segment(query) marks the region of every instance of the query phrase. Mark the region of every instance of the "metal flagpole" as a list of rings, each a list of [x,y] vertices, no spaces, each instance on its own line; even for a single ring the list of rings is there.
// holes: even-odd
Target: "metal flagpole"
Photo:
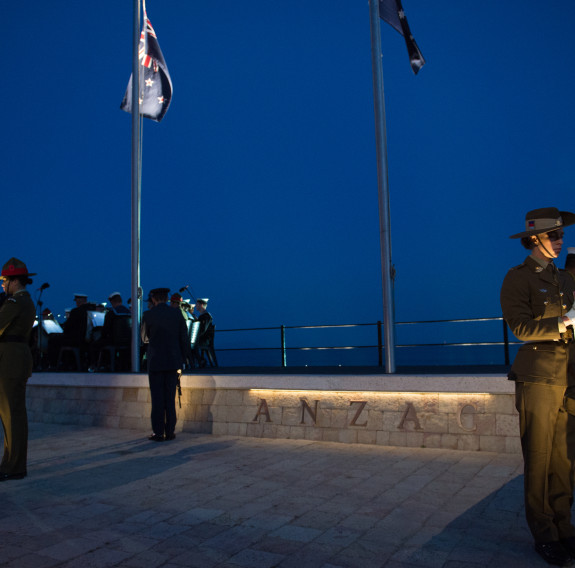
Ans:
[[[380,30],[379,0],[369,0],[373,81],[378,184],[381,259],[384,324],[385,352],[385,372],[391,374],[395,373],[395,347],[393,277],[393,267],[391,259],[391,245],[387,147],[384,93],[382,63],[382,54]]]
[[[141,147],[140,143],[141,129],[141,119],[139,110],[140,90],[140,84],[139,60],[138,56],[140,37],[140,0],[133,0],[133,50],[132,73],[132,157],[131,170],[132,174],[131,197],[131,210],[132,228],[131,237],[131,302],[132,336],[131,348],[132,354],[132,372],[140,372],[140,340],[139,336],[141,304],[140,271],[140,207],[141,185]]]

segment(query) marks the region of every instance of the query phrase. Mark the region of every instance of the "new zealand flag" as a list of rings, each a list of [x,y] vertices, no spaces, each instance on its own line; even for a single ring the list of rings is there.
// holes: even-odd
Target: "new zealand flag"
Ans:
[[[166,113],[170,104],[172,96],[172,82],[161,50],[155,32],[144,10],[144,23],[140,39],[138,56],[141,65],[139,94],[140,106],[140,114],[155,121],[160,122]],[[120,108],[127,112],[132,113],[132,75]]]
[[[401,0],[379,0],[379,12],[380,18],[390,25],[395,29],[403,36],[405,40],[412,69],[415,74],[424,66],[425,60],[410,31],[410,29],[402,7]]]

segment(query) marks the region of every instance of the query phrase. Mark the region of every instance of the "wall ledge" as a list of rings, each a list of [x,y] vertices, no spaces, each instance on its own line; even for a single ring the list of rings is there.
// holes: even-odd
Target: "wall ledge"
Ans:
[[[388,374],[374,375],[263,375],[245,374],[215,375],[183,374],[181,381],[182,387],[204,389],[238,389],[318,391],[349,392],[365,391],[372,392],[406,392],[427,393],[432,392],[502,394],[514,394],[514,382],[508,380],[506,376],[493,374],[473,375],[392,375]],[[148,386],[148,378],[147,374],[129,373],[120,374],[104,373],[46,373],[34,373],[27,383],[32,386],[54,386],[138,388]]]

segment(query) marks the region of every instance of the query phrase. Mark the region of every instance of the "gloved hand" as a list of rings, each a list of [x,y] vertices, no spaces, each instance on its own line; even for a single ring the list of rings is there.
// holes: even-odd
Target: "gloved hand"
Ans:
[[[563,315],[563,319],[566,326],[575,326],[575,303],[572,308],[565,314]],[[568,322],[566,319],[567,317],[569,320]]]

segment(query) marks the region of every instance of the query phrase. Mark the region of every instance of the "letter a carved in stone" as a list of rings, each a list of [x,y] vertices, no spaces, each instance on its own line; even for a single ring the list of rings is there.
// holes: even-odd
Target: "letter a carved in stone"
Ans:
[[[397,429],[403,430],[404,428],[405,422],[413,422],[414,424],[415,430],[423,430],[419,422],[413,403],[407,402],[407,407],[403,415],[400,423]]]
[[[300,424],[305,424],[305,412],[307,411],[312,420],[314,425],[317,423],[317,412],[319,400],[315,400],[315,406],[313,411],[305,399],[301,399],[302,405],[302,412]]]
[[[266,399],[261,399],[261,401],[256,414],[253,420],[251,421],[257,421],[259,416],[265,416],[266,418],[266,422],[271,422],[271,419]]]

